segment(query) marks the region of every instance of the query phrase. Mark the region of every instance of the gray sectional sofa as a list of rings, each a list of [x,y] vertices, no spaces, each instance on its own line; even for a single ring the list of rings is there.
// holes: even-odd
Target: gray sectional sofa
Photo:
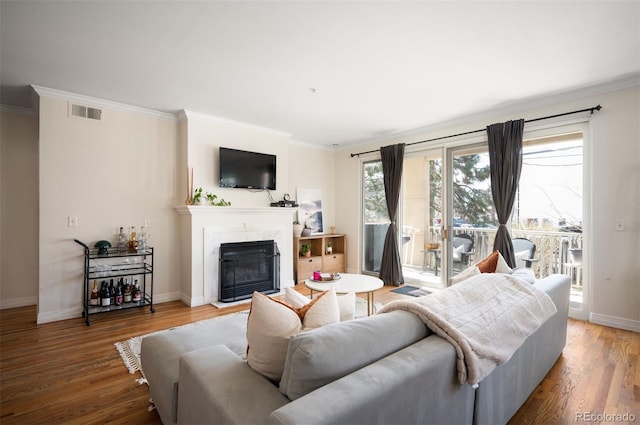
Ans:
[[[290,341],[282,379],[278,386],[252,370],[244,359],[246,347],[246,315],[234,315],[212,322],[206,327],[180,329],[145,337],[141,350],[142,364],[152,397],[164,424],[438,424],[505,424],[519,408],[552,367],[565,346],[570,283],[567,275],[553,275],[534,283],[552,298],[558,311],[527,339],[508,362],[498,367],[475,388],[457,382],[455,349],[450,343],[434,334],[413,313],[398,311],[329,325],[294,336]]]

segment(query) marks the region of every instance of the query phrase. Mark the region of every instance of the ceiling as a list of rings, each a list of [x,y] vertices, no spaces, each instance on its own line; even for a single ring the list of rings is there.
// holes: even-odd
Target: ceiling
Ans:
[[[345,146],[405,132],[517,102],[599,84],[640,72],[640,1],[578,1],[478,1],[310,2],[278,1],[247,2],[195,1],[0,1],[0,104],[31,108],[29,84],[171,113],[186,109],[289,133],[293,139],[310,143]]]

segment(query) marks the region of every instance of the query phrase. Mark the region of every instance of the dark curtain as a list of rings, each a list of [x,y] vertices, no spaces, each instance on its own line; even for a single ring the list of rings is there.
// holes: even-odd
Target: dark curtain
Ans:
[[[491,189],[499,224],[494,243],[493,249],[500,252],[510,267],[515,267],[515,259],[514,250],[510,235],[506,225],[513,207],[520,178],[522,163],[522,146],[524,119],[494,124],[487,127],[488,142],[491,176]]]
[[[393,285],[398,286],[404,283],[401,260],[398,245],[398,238],[397,215],[402,174],[405,144],[398,144],[380,148],[386,201],[390,222],[385,239],[380,267],[379,278],[383,281],[385,285]]]

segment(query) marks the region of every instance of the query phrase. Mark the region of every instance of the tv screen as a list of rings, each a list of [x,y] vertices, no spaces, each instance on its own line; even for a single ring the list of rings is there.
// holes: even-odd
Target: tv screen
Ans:
[[[220,147],[219,150],[219,172],[220,178],[219,187],[238,188],[261,189],[276,190],[276,157],[275,155],[252,152]]]

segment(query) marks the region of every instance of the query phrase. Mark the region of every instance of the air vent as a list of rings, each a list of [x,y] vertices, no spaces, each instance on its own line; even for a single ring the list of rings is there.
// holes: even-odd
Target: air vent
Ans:
[[[102,117],[102,110],[97,108],[90,107],[76,104],[71,104],[71,116],[88,119],[101,121]]]

